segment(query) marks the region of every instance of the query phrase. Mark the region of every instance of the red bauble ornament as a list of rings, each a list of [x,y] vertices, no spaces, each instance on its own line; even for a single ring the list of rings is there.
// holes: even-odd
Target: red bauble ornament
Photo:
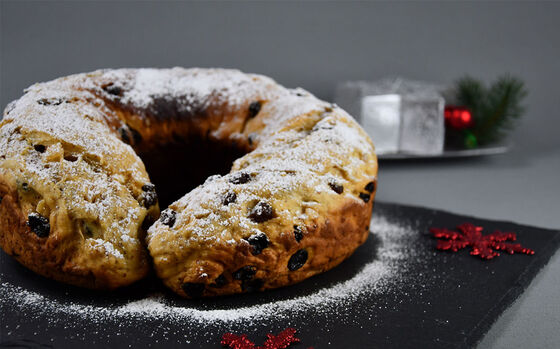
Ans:
[[[466,107],[456,106],[450,106],[445,106],[444,113],[445,122],[447,126],[457,130],[461,130],[471,128],[474,124],[474,120],[470,111]]]
[[[521,253],[531,255],[535,253],[533,250],[523,247],[519,244],[509,243],[504,241],[516,241],[516,233],[496,231],[487,235],[482,235],[482,227],[476,226],[470,223],[465,223],[456,227],[460,232],[453,231],[443,228],[431,228],[430,230],[434,237],[447,240],[439,240],[436,248],[440,250],[450,250],[454,252],[469,246],[473,247],[470,254],[486,259],[491,259],[500,255],[497,251],[501,250],[510,254]]]
[[[292,344],[300,342],[299,338],[295,337],[296,330],[292,328],[288,328],[281,332],[276,336],[272,334],[267,334],[267,339],[263,345],[258,347],[250,340],[246,334],[238,335],[227,333],[223,335],[221,342],[222,346],[232,349],[284,349]]]

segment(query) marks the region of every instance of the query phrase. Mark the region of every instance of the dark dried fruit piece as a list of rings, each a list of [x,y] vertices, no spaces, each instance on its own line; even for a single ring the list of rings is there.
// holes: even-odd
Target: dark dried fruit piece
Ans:
[[[330,188],[338,194],[340,194],[342,193],[344,189],[343,185],[339,184],[335,182],[329,182],[329,184]]]
[[[375,182],[373,181],[371,182],[370,182],[366,185],[364,189],[370,193],[373,193],[371,192],[375,191]]]
[[[34,144],[34,149],[38,152],[43,153],[46,149],[47,148],[43,145],[39,144],[35,145]]]
[[[63,100],[59,98],[42,98],[37,101],[38,104],[46,106],[52,105],[56,106],[62,104]]]
[[[249,105],[249,117],[252,118],[254,117],[260,112],[261,108],[261,102],[259,101],[255,101]]]
[[[39,213],[33,212],[28,215],[28,220],[27,224],[30,228],[37,236],[42,238],[48,236],[50,232],[50,226],[48,218],[41,215]]]
[[[119,86],[115,85],[112,83],[103,87],[103,90],[112,95],[117,96],[121,96],[123,92],[123,89]]]
[[[64,156],[64,160],[71,162],[74,162],[78,160],[78,157],[76,155],[70,154],[65,154]]]
[[[1,197],[0,195],[0,205],[3,199],[2,195]]]
[[[251,175],[245,172],[238,172],[234,174],[233,174],[230,179],[230,183],[237,184],[243,184],[249,182],[251,179]]]
[[[149,208],[155,205],[158,201],[158,197],[156,192],[154,191],[149,191],[151,192],[146,192],[141,194],[139,200],[142,205],[146,208]]]
[[[225,193],[222,198],[222,204],[226,206],[236,201],[237,197],[236,193],[232,191],[228,191],[230,192]]]
[[[261,232],[254,234],[245,240],[252,246],[252,254],[254,255],[258,255],[263,252],[262,251],[263,249],[268,247],[269,243],[269,240],[266,234],[265,234]]]
[[[130,127],[129,127],[131,134],[132,132],[132,137],[134,141],[135,144],[137,144],[141,142],[142,141],[142,137],[140,133],[137,130]]]
[[[150,183],[147,183],[143,185],[141,189],[144,191],[148,192],[155,191],[156,188],[154,184]]]
[[[201,297],[203,293],[205,288],[205,284],[201,283],[195,283],[187,282],[182,285],[182,288],[186,295],[192,298],[197,298]]]
[[[251,280],[254,276],[256,273],[256,267],[252,266],[244,266],[233,273],[233,278],[237,280],[243,280],[241,281]]]
[[[370,199],[370,194],[368,193],[360,193],[359,196],[365,203],[368,203]]]
[[[224,274],[220,274],[215,280],[214,283],[209,285],[210,287],[219,288],[220,288],[226,285],[227,284],[227,280]]]
[[[119,135],[120,133],[121,138],[125,143],[130,144],[130,137],[128,133],[127,128],[123,127],[121,127],[118,129]]]
[[[252,220],[257,223],[261,223],[271,219],[275,216],[274,215],[273,208],[268,203],[264,201],[260,201],[252,208],[249,214],[249,218]]]
[[[20,187],[22,191],[26,192],[30,190],[29,184],[26,182],[22,182],[24,183],[21,183]]]
[[[264,281],[261,279],[254,279],[252,280],[247,280],[242,282],[241,286],[243,291],[250,292],[254,292],[260,290],[264,284]]]
[[[290,271],[294,271],[300,269],[306,262],[308,258],[308,252],[304,249],[300,249],[295,253],[291,256],[288,262],[288,268]]]
[[[168,208],[161,212],[160,219],[161,223],[168,226],[172,228],[175,223],[176,219],[176,212],[171,209]]]
[[[294,235],[297,242],[300,242],[303,238],[303,232],[299,226],[295,225],[294,226]]]

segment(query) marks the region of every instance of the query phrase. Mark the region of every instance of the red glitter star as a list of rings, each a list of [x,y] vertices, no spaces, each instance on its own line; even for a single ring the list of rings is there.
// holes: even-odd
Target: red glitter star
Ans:
[[[470,223],[464,223],[457,227],[459,232],[453,231],[443,228],[431,228],[430,230],[434,237],[447,240],[439,240],[436,248],[440,250],[450,250],[455,252],[468,246],[472,247],[470,254],[486,259],[491,259],[500,255],[497,251],[501,250],[510,254],[521,253],[533,255],[534,251],[530,249],[522,247],[521,244],[505,242],[516,240],[516,234],[512,233],[497,231],[487,235],[482,235],[482,227],[476,226]]]
[[[300,342],[299,338],[295,337],[296,330],[292,328],[288,328],[281,332],[276,337],[272,334],[267,334],[267,339],[263,346],[256,347],[254,343],[250,340],[246,334],[238,335],[227,333],[223,335],[221,342],[222,346],[232,349],[282,349],[286,348],[292,344]]]

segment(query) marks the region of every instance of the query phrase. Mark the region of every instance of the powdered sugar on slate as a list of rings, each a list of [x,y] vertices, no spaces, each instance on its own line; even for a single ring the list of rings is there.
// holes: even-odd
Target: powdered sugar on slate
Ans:
[[[273,318],[285,317],[289,318],[296,314],[302,314],[309,311],[326,314],[334,313],[338,307],[348,307],[355,301],[367,294],[382,294],[402,281],[403,274],[407,267],[404,259],[411,258],[411,251],[406,243],[416,234],[413,229],[388,220],[382,216],[376,216],[372,221],[371,229],[381,241],[379,248],[370,253],[375,256],[352,277],[330,286],[318,289],[306,295],[266,303],[228,309],[202,309],[191,306],[180,306],[167,299],[160,293],[148,295],[144,298],[120,305],[108,307],[56,300],[37,291],[31,291],[5,281],[0,284],[0,299],[4,306],[9,304],[9,309],[36,314],[47,317],[52,321],[64,321],[65,317],[58,315],[71,314],[92,322],[102,324],[105,320],[118,318],[131,321],[135,319],[158,319],[180,323],[221,324],[231,325],[240,321],[249,324]],[[249,293],[243,297],[252,297]]]

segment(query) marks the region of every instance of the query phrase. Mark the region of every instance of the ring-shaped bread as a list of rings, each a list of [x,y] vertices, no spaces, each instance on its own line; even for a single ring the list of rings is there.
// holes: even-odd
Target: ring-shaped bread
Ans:
[[[295,283],[336,266],[366,240],[376,186],[377,163],[372,142],[358,124],[339,107],[319,100],[302,89],[286,89],[267,77],[223,69],[193,69],[173,68],[104,70],[70,76],[31,86],[20,99],[9,104],[0,125],[0,246],[24,265],[42,275],[79,286],[110,289],[129,284],[144,277],[153,265],[158,276],[175,292],[186,297],[211,296],[274,288]],[[144,154],[159,154],[168,146],[191,139],[201,159],[219,154],[204,151],[205,144],[217,144],[225,152],[232,149],[241,154],[227,174],[211,176],[160,213],[156,186],[151,182],[143,162]],[[158,170],[165,175],[174,173],[175,165],[184,160],[179,158],[159,162]],[[202,165],[194,161],[182,164],[183,169],[194,171]]]

